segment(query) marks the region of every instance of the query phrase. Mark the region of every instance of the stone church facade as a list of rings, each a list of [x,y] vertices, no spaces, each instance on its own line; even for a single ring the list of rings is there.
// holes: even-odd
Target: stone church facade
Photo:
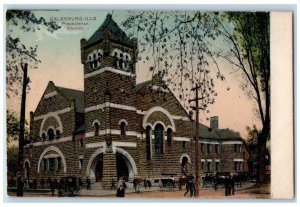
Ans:
[[[111,15],[107,15],[105,21],[90,38],[81,40],[81,60],[84,72],[84,92],[58,86],[50,81],[35,111],[30,113],[30,132],[32,143],[25,147],[24,169],[26,178],[35,179],[57,178],[69,176],[77,176],[91,179],[93,183],[101,183],[104,189],[109,187],[112,179],[116,180],[121,176],[131,182],[136,176],[144,178],[156,178],[167,175],[181,176],[183,172],[194,172],[194,124],[184,109],[174,95],[165,85],[158,74],[154,76],[152,80],[136,84],[135,64],[137,60],[137,40],[128,38],[113,20]],[[201,175],[214,172],[240,172],[247,171],[248,150],[244,140],[236,133],[229,129],[218,129],[218,119],[213,116],[211,128],[200,124],[200,145]]]

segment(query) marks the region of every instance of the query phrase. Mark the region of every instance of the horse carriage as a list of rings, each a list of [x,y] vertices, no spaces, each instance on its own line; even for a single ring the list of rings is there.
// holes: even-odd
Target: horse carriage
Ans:
[[[133,186],[136,192],[140,192],[140,189],[143,187],[148,188],[146,187],[151,188],[152,184],[150,179],[144,179],[139,177],[135,177],[137,178],[134,178],[133,182]]]
[[[57,188],[58,190],[58,196],[61,197],[65,196],[68,197],[72,197],[80,195],[80,192],[83,184],[81,180],[81,178],[77,177],[66,177],[61,179],[59,183]]]
[[[248,177],[247,173],[243,172],[236,173],[226,172],[218,172],[214,174],[209,174],[207,173],[202,179],[202,186],[206,187],[210,187],[209,188],[210,191],[219,189],[220,188],[224,187],[225,182],[226,178],[230,177],[234,180],[234,184],[238,187],[240,187],[242,186],[242,182],[246,182],[248,178]]]
[[[178,186],[179,190],[182,190],[182,186],[186,186],[186,185],[190,180],[194,178],[194,176],[192,175],[186,175],[188,176],[183,176],[179,177],[178,182]]]
[[[165,190],[168,191],[173,191],[178,183],[178,178],[177,180],[174,176],[178,175],[176,174],[161,174],[162,176],[162,178],[160,178],[159,185],[160,188]]]

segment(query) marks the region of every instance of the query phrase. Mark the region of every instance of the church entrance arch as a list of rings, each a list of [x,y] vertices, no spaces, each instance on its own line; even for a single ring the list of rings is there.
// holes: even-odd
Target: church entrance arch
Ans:
[[[137,168],[135,163],[132,157],[128,152],[121,148],[117,147],[116,148],[116,159],[117,173],[117,177],[125,177],[123,178],[127,181],[132,181],[134,180],[134,176],[137,175]]]
[[[131,168],[130,164],[129,164],[127,159],[126,158],[126,157],[119,153],[116,153],[116,160],[117,172],[117,176],[118,178],[123,177],[124,180],[127,181],[128,181],[129,175],[129,169],[127,168]]]
[[[91,180],[94,180],[96,182],[100,182],[102,181],[103,171],[103,153],[99,154],[94,158],[94,159],[91,165],[90,172],[89,176]]]
[[[137,168],[135,163],[132,157],[128,152],[121,148],[117,147],[115,147],[116,157],[116,173],[118,178],[122,177],[128,181],[133,181],[135,175],[137,175]],[[87,165],[86,172],[86,176],[90,178],[91,181],[97,182],[101,182],[103,178],[103,171],[106,169],[103,169],[103,160],[105,159],[103,156],[104,151],[101,147],[93,153]]]

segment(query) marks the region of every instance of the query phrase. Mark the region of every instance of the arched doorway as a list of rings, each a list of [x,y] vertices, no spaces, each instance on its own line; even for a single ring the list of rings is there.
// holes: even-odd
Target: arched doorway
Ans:
[[[115,147],[116,155],[116,165],[117,175],[118,177],[122,176],[127,177],[128,181],[133,181],[135,175],[137,175],[137,168],[133,158],[132,157],[128,152],[121,148],[117,147]],[[87,165],[86,172],[86,176],[90,178],[91,181],[94,181],[99,180],[99,183],[102,179],[103,173],[103,161],[103,156],[104,150],[105,149],[101,148],[97,150],[91,155],[91,156]]]
[[[100,182],[102,181],[103,171],[103,154],[100,154],[96,164],[95,170],[95,174],[96,182]]]
[[[129,177],[129,171],[128,167],[131,167],[129,162],[127,158],[123,155],[119,153],[116,153],[116,158],[117,172],[117,176],[118,178],[123,177],[124,180],[127,181],[128,181]]]
[[[96,182],[100,182],[102,181],[103,173],[103,153],[99,154],[98,154],[93,161],[91,167],[91,171],[89,177],[90,179],[95,181]]]

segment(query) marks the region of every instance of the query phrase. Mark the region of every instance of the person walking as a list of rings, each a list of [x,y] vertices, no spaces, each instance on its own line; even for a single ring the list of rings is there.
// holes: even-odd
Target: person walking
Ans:
[[[225,195],[225,196],[229,196],[228,195],[229,191],[228,193],[229,185],[229,181],[227,175],[224,179]]]
[[[91,182],[89,178],[87,176],[86,180],[87,190],[91,190]]]
[[[185,197],[190,191],[190,178],[187,183],[186,181],[186,192],[184,194]]]
[[[118,182],[117,193],[116,192],[116,197],[125,197],[125,191],[127,187],[126,183],[125,182],[121,177]]]
[[[196,182],[194,174],[191,174],[191,177],[190,182],[191,180],[190,185],[190,197],[196,196],[195,195],[196,187],[195,189]]]
[[[230,194],[231,192],[231,195],[234,195],[235,191],[235,181],[233,176],[230,176],[229,183],[231,190]]]

